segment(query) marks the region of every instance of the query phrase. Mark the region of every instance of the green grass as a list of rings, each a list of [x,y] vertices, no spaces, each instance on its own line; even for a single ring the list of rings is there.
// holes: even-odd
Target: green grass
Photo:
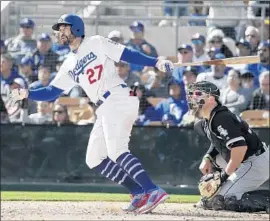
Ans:
[[[122,202],[126,202],[130,200],[129,194],[99,193],[85,193],[55,192],[25,192],[1,191],[1,200],[6,201],[93,201]],[[168,202],[175,203],[194,203],[198,201],[200,197],[197,195],[170,195]]]

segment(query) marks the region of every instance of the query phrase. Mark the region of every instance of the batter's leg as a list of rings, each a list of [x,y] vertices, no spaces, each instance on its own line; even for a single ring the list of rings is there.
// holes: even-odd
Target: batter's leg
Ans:
[[[102,122],[109,157],[127,172],[136,182],[140,184],[146,193],[149,194],[149,198],[148,202],[145,206],[146,208],[140,212],[147,212],[151,210],[160,203],[167,199],[168,196],[166,192],[153,183],[149,176],[138,159],[130,152],[128,146],[131,132],[133,124],[137,117],[137,110],[139,104],[135,97],[128,97],[130,98],[122,101],[112,99],[107,101],[106,106],[103,107]],[[109,113],[104,110],[110,110]],[[109,106],[109,102],[111,103]]]
[[[127,188],[131,194],[136,194],[143,193],[144,191],[139,184],[136,183],[119,165],[108,158],[107,154],[107,150],[103,133],[103,130],[101,122],[98,118],[91,132],[86,155],[86,163],[92,170],[92,168],[99,172],[102,175],[116,183],[117,183]]]

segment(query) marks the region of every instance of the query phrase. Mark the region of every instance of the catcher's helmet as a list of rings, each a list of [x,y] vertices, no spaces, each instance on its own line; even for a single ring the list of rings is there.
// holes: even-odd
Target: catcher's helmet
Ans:
[[[206,81],[202,81],[200,82],[196,82],[192,84],[188,87],[187,95],[187,99],[189,107],[189,108],[192,112],[192,114],[196,114],[198,110],[202,108],[202,107],[205,103],[205,95],[214,96],[216,101],[219,105],[220,102],[219,101],[220,92],[216,85],[210,82]]]
[[[81,37],[83,38],[85,34],[84,26],[84,22],[83,21],[79,16],[72,14],[63,14],[59,19],[57,23],[52,26],[52,29],[56,31],[59,31],[59,26],[63,24],[66,24],[71,26],[71,31],[73,35],[77,37]]]
[[[210,82],[206,81],[199,81],[201,82],[196,82],[192,84],[189,86],[188,91],[189,92],[193,93],[194,91],[198,91],[203,92],[210,95],[214,96],[218,98],[220,96],[220,92],[217,86],[214,84]]]

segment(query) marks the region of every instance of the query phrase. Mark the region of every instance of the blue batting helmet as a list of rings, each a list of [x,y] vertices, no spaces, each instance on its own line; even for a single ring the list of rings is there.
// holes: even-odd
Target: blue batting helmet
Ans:
[[[59,26],[63,24],[69,25],[71,26],[71,30],[72,34],[76,36],[77,37],[84,37],[85,33],[84,27],[84,23],[82,19],[78,16],[73,14],[65,14],[61,16],[56,24],[55,23],[52,27],[53,30],[59,31]]]

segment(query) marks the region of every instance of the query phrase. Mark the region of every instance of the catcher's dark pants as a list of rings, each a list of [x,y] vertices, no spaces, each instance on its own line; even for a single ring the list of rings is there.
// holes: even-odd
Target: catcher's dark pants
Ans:
[[[265,152],[259,155],[258,156],[254,155],[250,157],[240,165],[240,166],[228,179],[222,186],[217,195],[221,195],[225,198],[232,196],[236,196],[239,201],[244,193],[258,189],[263,183],[269,179],[269,149],[265,145]],[[217,163],[223,168],[224,165],[220,165],[219,159],[217,159]]]

